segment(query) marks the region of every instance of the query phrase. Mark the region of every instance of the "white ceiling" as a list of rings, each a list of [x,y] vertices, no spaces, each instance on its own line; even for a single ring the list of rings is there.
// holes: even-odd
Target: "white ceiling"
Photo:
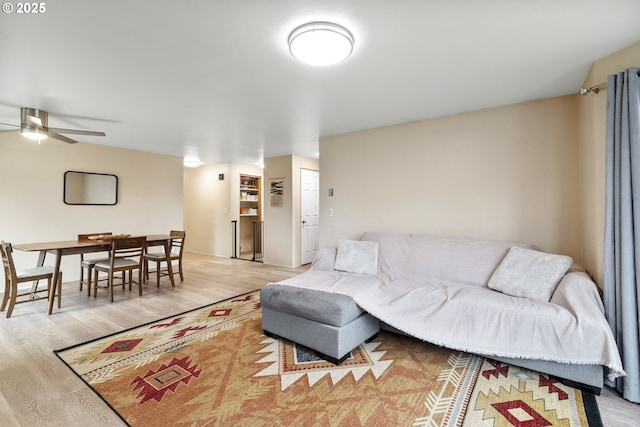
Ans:
[[[255,165],[264,158],[292,153],[310,157],[318,154],[318,137],[578,92],[592,62],[640,40],[640,0],[401,0],[223,0],[107,0],[54,0],[46,2],[44,14],[0,14],[0,122],[19,125],[19,107],[32,107],[49,111],[49,126],[104,131],[107,137],[79,137],[82,141],[180,156],[196,154],[206,163],[237,162]],[[356,38],[353,56],[338,66],[315,68],[300,64],[288,54],[287,35],[299,24],[318,20],[335,22],[348,28]]]

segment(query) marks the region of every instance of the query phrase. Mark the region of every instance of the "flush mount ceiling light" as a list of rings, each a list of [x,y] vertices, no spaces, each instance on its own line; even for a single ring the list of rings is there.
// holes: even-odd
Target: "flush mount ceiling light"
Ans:
[[[186,158],[183,160],[183,164],[185,167],[194,168],[199,166],[202,164],[199,159],[195,158]]]
[[[288,42],[290,52],[293,57],[306,64],[317,66],[324,66],[336,64],[343,61],[349,57],[353,50],[354,39],[351,33],[345,28],[337,24],[326,22],[311,22],[300,26],[293,30],[289,36]]]

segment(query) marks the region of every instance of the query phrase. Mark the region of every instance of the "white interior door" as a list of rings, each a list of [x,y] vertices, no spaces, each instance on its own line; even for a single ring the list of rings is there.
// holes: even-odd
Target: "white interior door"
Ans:
[[[300,197],[301,203],[301,264],[306,264],[313,261],[318,250],[319,240],[319,172],[315,170],[301,169],[301,193]]]

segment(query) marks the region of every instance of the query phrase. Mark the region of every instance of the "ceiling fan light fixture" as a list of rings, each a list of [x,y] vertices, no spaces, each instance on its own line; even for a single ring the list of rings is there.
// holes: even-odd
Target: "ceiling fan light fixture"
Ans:
[[[48,126],[48,113],[42,110],[31,108],[21,108],[21,135],[29,139],[36,140],[41,140],[46,139],[48,135],[46,129]]]
[[[354,43],[354,39],[351,33],[345,28],[337,24],[326,22],[311,22],[300,26],[294,29],[290,34],[288,40],[289,50],[292,56],[298,60],[304,63],[315,66],[325,66],[337,64],[347,59],[352,54]]]
[[[21,131],[21,135],[29,139],[33,140],[37,140],[39,141],[47,138],[48,137],[46,132],[42,129],[35,129],[23,128]]]

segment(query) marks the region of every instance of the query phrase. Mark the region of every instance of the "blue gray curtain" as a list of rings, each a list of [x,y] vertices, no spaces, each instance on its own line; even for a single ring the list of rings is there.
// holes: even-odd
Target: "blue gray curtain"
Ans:
[[[609,76],[607,83],[606,181],[605,206],[604,273],[603,283],[605,312],[621,353],[622,361],[627,376],[608,384],[621,392],[626,399],[635,402],[640,402],[640,319],[639,315],[640,299],[639,285],[640,279],[640,79],[639,68],[630,68],[624,72]]]

